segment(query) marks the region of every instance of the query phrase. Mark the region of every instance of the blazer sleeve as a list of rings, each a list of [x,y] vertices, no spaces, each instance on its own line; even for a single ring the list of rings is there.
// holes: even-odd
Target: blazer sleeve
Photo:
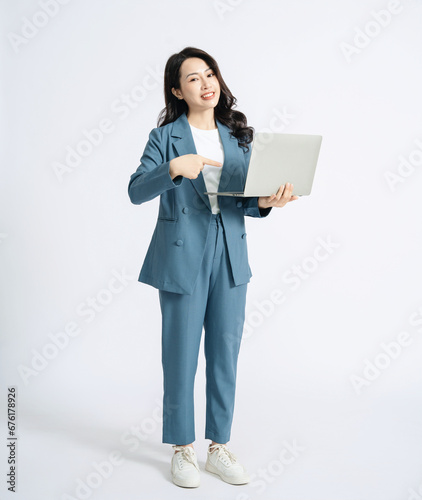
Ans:
[[[267,209],[262,209],[258,207],[258,197],[247,197],[241,198],[243,205],[244,215],[253,217],[262,218],[267,216],[271,211],[273,207],[265,208]],[[249,164],[251,153],[251,147],[249,144],[248,151],[244,151],[246,164],[249,166]]]
[[[164,161],[161,142],[161,135],[158,128],[155,128],[150,132],[148,140],[143,153],[140,159],[140,164],[135,173],[131,175],[128,187],[128,192],[131,202],[138,205],[151,200],[167,190],[175,188],[182,184],[184,177],[180,175],[172,179],[169,172],[170,165],[170,161]]]
[[[247,198],[242,198],[243,204],[244,215],[253,217],[264,218],[269,214],[273,207],[267,207],[269,208],[262,209],[258,207],[258,197],[245,197]]]

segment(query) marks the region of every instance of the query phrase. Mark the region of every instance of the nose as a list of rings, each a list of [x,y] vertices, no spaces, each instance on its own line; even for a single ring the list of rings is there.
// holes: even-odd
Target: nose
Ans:
[[[206,77],[202,77],[202,86],[205,90],[206,89],[210,87],[210,83],[208,78]]]

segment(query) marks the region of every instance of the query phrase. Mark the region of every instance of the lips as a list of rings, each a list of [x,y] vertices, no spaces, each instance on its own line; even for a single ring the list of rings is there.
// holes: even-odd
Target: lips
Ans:
[[[207,93],[202,95],[201,98],[206,100],[211,99],[215,96],[215,92],[209,92]]]

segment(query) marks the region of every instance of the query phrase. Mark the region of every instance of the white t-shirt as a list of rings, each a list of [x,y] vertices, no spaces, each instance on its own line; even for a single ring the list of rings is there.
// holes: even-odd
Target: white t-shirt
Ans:
[[[224,150],[218,128],[217,129],[207,130],[199,129],[189,124],[191,129],[197,153],[198,154],[212,160],[223,163],[224,161]],[[222,170],[223,167],[218,167],[206,164],[205,165],[202,171],[207,191],[217,192]],[[217,195],[208,195],[212,212],[213,213],[218,213],[220,212]]]

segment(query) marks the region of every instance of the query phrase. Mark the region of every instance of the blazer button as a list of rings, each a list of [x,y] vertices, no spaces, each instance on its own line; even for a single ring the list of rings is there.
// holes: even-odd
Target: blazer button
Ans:
[[[241,201],[238,201],[236,204],[236,206],[239,208],[243,206],[241,205],[243,205]]]
[[[179,240],[176,241],[176,245],[178,246],[182,246],[183,245],[183,241],[179,239]]]
[[[189,207],[184,207],[182,210],[183,213],[187,214],[189,211]]]
[[[241,237],[243,238],[241,239],[245,239],[246,235],[246,233],[243,233]]]

